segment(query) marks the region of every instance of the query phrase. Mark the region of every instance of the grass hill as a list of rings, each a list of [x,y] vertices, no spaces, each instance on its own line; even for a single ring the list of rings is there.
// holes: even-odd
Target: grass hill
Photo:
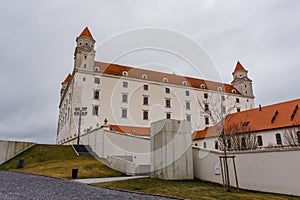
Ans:
[[[86,155],[78,157],[71,146],[57,145],[36,145],[31,148],[25,151],[14,158],[1,165],[0,166],[0,170],[4,170],[11,171],[29,173],[43,175],[61,178],[66,178],[70,179],[72,175],[72,169],[77,167],[78,171],[78,178],[94,178],[124,176],[120,173],[107,167],[101,162],[92,156],[90,155]],[[25,164],[23,168],[17,170],[17,163],[19,159],[23,159]]]

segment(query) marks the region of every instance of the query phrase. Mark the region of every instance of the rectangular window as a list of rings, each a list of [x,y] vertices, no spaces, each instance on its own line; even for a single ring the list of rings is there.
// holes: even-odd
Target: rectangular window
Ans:
[[[171,100],[170,99],[166,99],[165,103],[166,101],[166,107],[169,108],[171,107]]]
[[[225,101],[225,96],[222,95],[221,98],[222,101]]]
[[[169,94],[170,92],[170,88],[165,88],[165,93]]]
[[[144,85],[143,87],[145,91],[148,91],[148,85]]]
[[[123,88],[128,88],[128,82],[124,81],[123,82]]]
[[[94,99],[99,99],[99,95],[100,97],[99,93],[100,95],[99,91],[94,91]]]
[[[205,125],[209,125],[209,117],[205,117]]]
[[[217,144],[219,144],[218,141],[215,141],[215,149],[219,149],[218,148],[219,145]]]
[[[257,139],[258,146],[263,146],[263,142],[262,137],[263,136],[259,135],[258,134]]]
[[[100,84],[100,78],[95,77],[94,82],[96,84]]]
[[[187,101],[186,104],[186,109],[189,110],[190,110],[190,102]]]
[[[171,113],[166,113],[166,119],[171,119]]]
[[[122,108],[122,112],[121,117],[123,118],[127,118],[127,109],[126,108]]]
[[[206,93],[204,93],[204,98],[207,99],[208,99],[208,94]]]
[[[128,94],[122,94],[122,103],[128,103]]]
[[[190,92],[189,91],[185,91],[185,95],[188,96],[190,96]]]
[[[300,145],[300,131],[298,131],[296,132],[297,136],[298,145]]]
[[[207,104],[205,104],[205,111],[209,111],[209,105]]]
[[[242,110],[239,108],[237,108],[237,112],[240,112]]]
[[[148,120],[149,114],[149,112],[147,111],[143,111],[143,118],[144,120]]]
[[[240,103],[240,99],[238,98],[236,98],[236,103]]]
[[[186,115],[186,121],[191,122],[191,115]]]
[[[243,137],[241,139],[241,149],[245,150],[247,147],[246,143],[246,139],[247,138]]]
[[[276,141],[277,145],[282,145],[281,135],[282,134],[278,133],[274,136],[276,136]]]
[[[146,96],[144,96],[143,99],[143,105],[148,105],[149,101],[148,97]]]
[[[99,108],[99,106],[93,106],[92,115],[94,115],[98,116]]]

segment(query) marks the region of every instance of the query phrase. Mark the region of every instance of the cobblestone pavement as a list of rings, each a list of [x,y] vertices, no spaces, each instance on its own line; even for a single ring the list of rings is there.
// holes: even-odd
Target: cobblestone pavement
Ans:
[[[16,199],[29,200],[40,200],[38,199],[47,200],[49,199],[54,200],[75,200],[82,199],[86,200],[89,199],[93,200],[100,199],[138,199],[148,200],[159,199],[173,199],[167,197],[147,195],[148,194],[140,194],[97,187],[92,186],[68,180],[41,176],[28,174],[0,171],[0,200],[11,200]]]

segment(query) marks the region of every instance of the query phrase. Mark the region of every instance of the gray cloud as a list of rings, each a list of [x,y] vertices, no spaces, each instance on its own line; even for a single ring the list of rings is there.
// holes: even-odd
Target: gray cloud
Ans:
[[[292,0],[266,0],[244,1],[236,0],[226,1],[218,0],[192,1],[116,1],[97,1],[79,2],[69,1],[7,0],[2,2],[0,10],[0,37],[1,47],[0,57],[0,92],[1,96],[0,113],[0,139],[10,139],[27,140],[50,143],[55,141],[59,98],[60,83],[72,69],[75,40],[85,26],[89,27],[98,44],[112,36],[121,32],[136,28],[147,27],[155,27],[169,29],[179,32],[191,38],[202,45],[213,61],[225,82],[231,82],[231,73],[238,59],[249,71],[249,75],[253,79],[256,97],[256,103],[265,105],[300,97],[300,91],[297,87],[297,76],[300,70],[299,66],[300,40],[299,34],[300,30],[300,2]],[[134,55],[122,60],[123,64],[132,65],[139,65],[145,61],[138,55]],[[170,57],[164,57],[167,63],[176,63]],[[180,67],[176,66],[176,70],[186,73]],[[101,58],[101,52],[97,52],[97,59]]]

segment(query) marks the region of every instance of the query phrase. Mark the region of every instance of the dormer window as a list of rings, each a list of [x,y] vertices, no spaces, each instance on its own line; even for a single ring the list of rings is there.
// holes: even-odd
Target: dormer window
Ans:
[[[125,78],[126,77],[128,76],[128,72],[127,71],[123,71],[122,74]]]
[[[183,81],[182,84],[183,86],[187,86],[187,81]]]
[[[223,88],[219,87],[216,89],[221,92],[223,90],[221,89]]]
[[[236,90],[234,88],[232,91],[233,94],[236,94]]]
[[[94,72],[99,72],[99,67],[94,67]]]
[[[205,84],[202,84],[201,83],[200,88],[204,89],[202,88],[205,88]]]
[[[163,82],[166,83],[168,82],[168,79],[167,78],[163,78]]]
[[[143,74],[142,77],[142,79],[147,79],[147,75],[145,74]]]

